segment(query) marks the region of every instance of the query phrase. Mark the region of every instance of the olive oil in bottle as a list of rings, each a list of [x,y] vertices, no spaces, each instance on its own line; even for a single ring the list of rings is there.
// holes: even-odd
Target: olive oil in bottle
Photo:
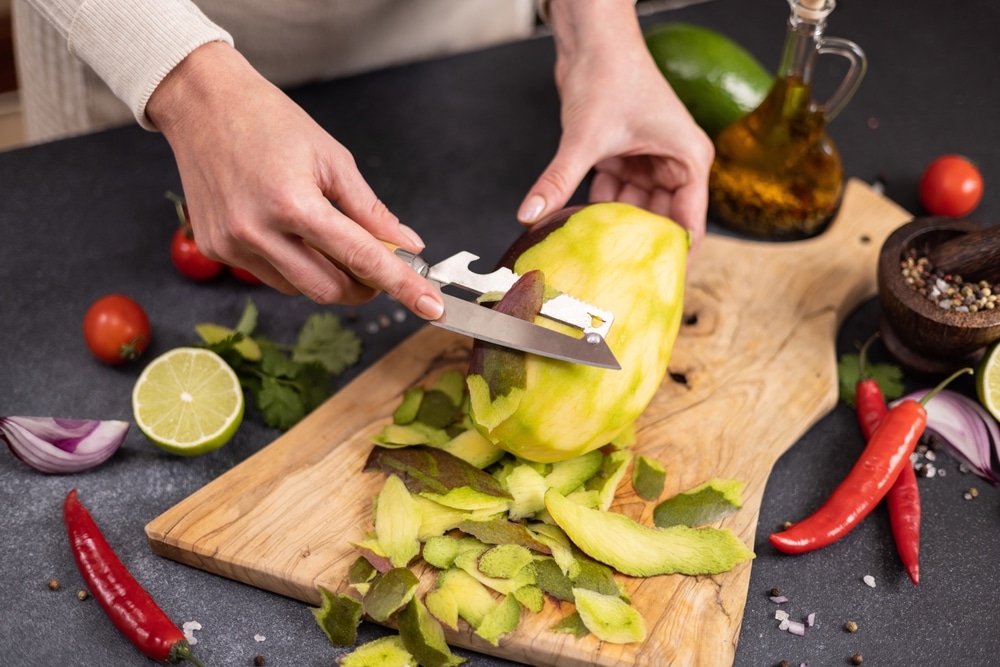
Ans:
[[[866,61],[863,51],[853,42],[823,35],[826,18],[834,8],[834,0],[788,0],[791,10],[781,62],[772,88],[758,107],[720,132],[715,141],[716,155],[711,171],[709,189],[711,215],[718,222],[736,231],[758,237],[788,240],[807,238],[822,232],[838,211],[843,187],[843,171],[839,152],[826,132],[826,125],[849,101],[865,71]],[[850,66],[845,77],[826,103],[818,103],[813,98],[811,80],[813,65],[817,55],[827,52],[848,58]]]

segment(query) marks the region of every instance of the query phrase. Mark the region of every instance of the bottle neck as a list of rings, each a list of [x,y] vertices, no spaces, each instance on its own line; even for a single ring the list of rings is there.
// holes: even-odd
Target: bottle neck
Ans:
[[[833,8],[833,0],[828,0],[819,8],[806,6],[810,3],[816,5],[815,0],[789,0],[791,11],[788,21],[785,43],[777,75],[781,78],[795,78],[806,84],[811,81],[813,64],[821,43],[826,24],[826,17]]]

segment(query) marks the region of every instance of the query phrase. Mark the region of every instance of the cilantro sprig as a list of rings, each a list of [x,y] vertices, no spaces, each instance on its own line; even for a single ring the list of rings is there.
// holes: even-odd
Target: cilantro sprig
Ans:
[[[886,363],[868,363],[866,367],[870,377],[876,380],[885,398],[891,400],[901,397],[905,389],[903,381],[904,377],[902,369],[897,365]],[[841,356],[837,364],[838,373],[840,398],[851,407],[855,407],[856,386],[861,377],[859,354],[849,353]]]
[[[362,341],[355,333],[342,327],[340,319],[330,312],[314,313],[305,320],[294,345],[280,344],[260,335],[255,335],[259,312],[250,299],[234,329],[215,324],[198,325],[197,330],[206,347],[218,353],[235,371],[245,392],[250,396],[269,427],[286,431],[326,400],[334,392],[332,379],[359,361]]]

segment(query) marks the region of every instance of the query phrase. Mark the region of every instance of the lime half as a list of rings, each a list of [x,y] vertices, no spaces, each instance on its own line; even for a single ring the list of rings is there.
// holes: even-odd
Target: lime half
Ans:
[[[187,456],[202,454],[219,448],[231,439],[241,424],[244,412],[244,396],[238,379],[232,368],[217,354],[206,349],[181,347],[167,352],[151,361],[142,372],[134,387],[132,397],[133,413],[137,426],[154,444],[167,451]]]
[[[978,366],[976,373],[976,384],[978,396],[981,403],[990,413],[994,418],[1000,420],[1000,340],[990,346]]]

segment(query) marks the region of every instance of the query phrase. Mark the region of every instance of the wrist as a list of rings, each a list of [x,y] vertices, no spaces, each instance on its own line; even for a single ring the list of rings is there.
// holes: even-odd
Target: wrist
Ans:
[[[192,115],[202,102],[209,101],[221,91],[220,86],[231,81],[241,62],[246,62],[232,46],[223,42],[209,42],[193,50],[164,77],[150,96],[145,109],[147,117],[156,128],[165,134]]]
[[[556,78],[558,83],[573,63],[578,61],[607,62],[620,58],[625,51],[632,52],[637,45],[642,45],[641,51],[648,53],[634,7],[635,0],[539,0],[539,13],[551,27],[556,49]]]

